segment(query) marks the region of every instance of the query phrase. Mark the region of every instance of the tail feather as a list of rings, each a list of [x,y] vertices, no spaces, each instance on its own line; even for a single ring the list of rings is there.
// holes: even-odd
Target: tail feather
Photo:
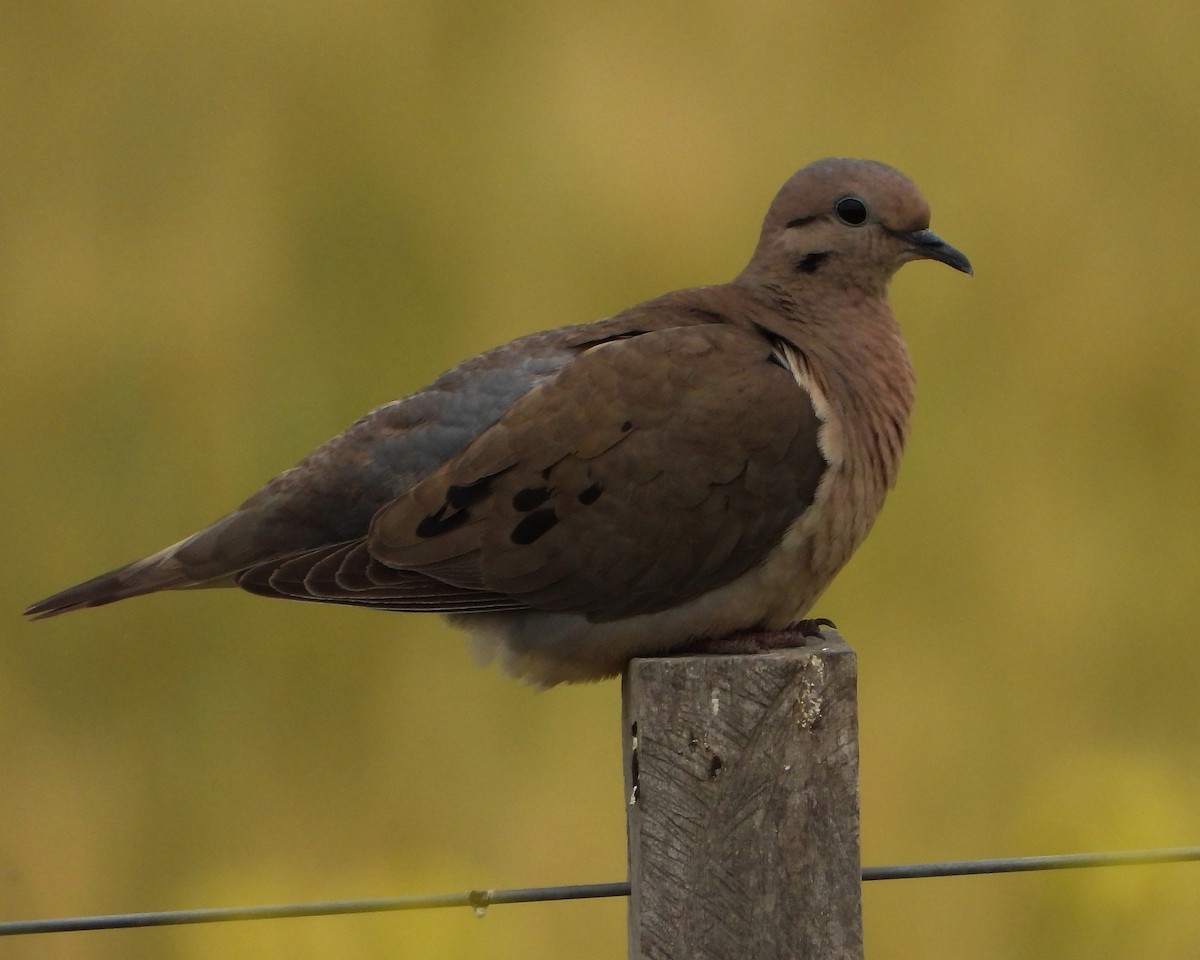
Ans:
[[[31,605],[24,611],[24,615],[34,620],[43,619],[74,610],[103,605],[127,598],[164,590],[197,585],[199,581],[183,572],[175,556],[178,544],[150,557],[113,570],[66,589]]]

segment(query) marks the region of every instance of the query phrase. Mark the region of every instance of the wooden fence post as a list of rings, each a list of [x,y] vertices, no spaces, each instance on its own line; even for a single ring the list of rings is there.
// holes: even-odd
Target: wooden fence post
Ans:
[[[856,676],[855,654],[835,631],[802,647],[750,655],[683,656],[632,660],[622,681],[630,883],[629,960],[862,960]]]

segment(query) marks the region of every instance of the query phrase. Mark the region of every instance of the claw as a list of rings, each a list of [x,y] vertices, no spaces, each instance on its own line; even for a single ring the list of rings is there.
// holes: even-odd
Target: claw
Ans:
[[[788,628],[799,631],[803,636],[813,638],[818,638],[822,636],[822,628],[827,627],[837,631],[836,625],[831,619],[821,617],[817,618],[799,620]]]

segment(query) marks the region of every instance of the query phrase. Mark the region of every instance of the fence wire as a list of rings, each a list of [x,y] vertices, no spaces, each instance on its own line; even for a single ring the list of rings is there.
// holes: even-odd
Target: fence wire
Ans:
[[[477,890],[459,893],[239,907],[180,910],[36,920],[0,922],[0,936],[285,918],[325,916],[453,907],[470,907],[480,917],[491,905],[629,896],[630,888],[628,881],[500,890]],[[863,868],[862,881],[943,877],[1177,862],[1200,861],[1200,846],[1166,849],[940,862]]]

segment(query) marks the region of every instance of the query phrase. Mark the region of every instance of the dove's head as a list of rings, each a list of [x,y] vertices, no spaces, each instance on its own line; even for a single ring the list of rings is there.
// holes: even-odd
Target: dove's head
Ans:
[[[918,259],[936,259],[970,275],[972,268],[965,255],[929,230],[929,206],[915,185],[897,170],[875,161],[852,159],[824,159],[802,169],[786,182],[767,211],[759,244],[742,278],[786,285],[808,283],[817,278],[843,286],[858,287],[873,295],[884,295],[890,278],[903,263]]]

